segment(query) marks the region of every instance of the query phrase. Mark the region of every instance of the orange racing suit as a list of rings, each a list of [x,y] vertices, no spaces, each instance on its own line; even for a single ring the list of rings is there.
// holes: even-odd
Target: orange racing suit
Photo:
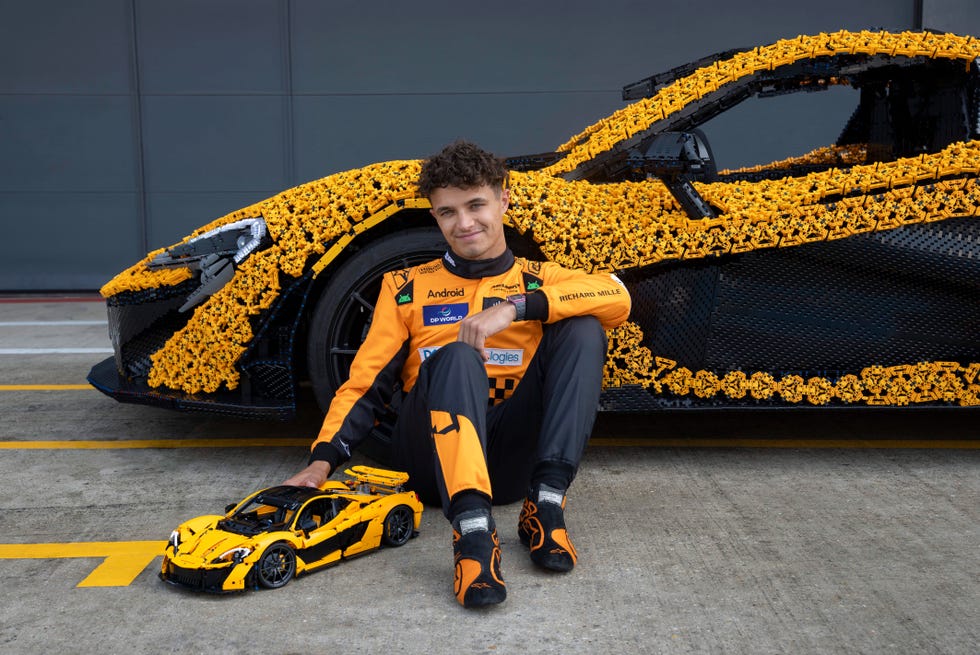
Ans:
[[[485,341],[490,360],[484,364],[488,397],[483,409],[506,403],[528,371],[542,341],[546,326],[577,316],[594,316],[605,330],[613,327],[628,318],[631,300],[623,284],[611,274],[593,274],[566,269],[554,263],[528,261],[507,251],[501,257],[484,261],[463,260],[448,251],[442,258],[414,267],[385,274],[368,335],[353,361],[349,380],[337,391],[312,449],[311,460],[328,460],[332,471],[349,458],[353,449],[367,435],[398,387],[408,395],[416,385],[423,363],[443,346],[456,341],[460,320],[517,294],[526,294],[526,317]],[[475,488],[490,496],[487,480],[480,473],[456,472],[446,476],[459,478],[438,481],[444,497],[464,489]],[[441,419],[434,413],[419,420],[436,436]],[[606,356],[603,348],[594,386],[601,386],[601,361]],[[565,457],[575,467],[581,452]],[[440,439],[435,437],[438,460]],[[486,435],[473,435],[485,442]],[[594,419],[595,406],[589,409]]]

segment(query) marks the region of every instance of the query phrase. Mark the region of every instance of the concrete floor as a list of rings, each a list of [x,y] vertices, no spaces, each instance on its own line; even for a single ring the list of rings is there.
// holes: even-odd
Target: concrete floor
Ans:
[[[293,581],[283,589],[218,597],[184,592],[158,581],[155,551],[179,522],[214,511],[256,489],[278,483],[302,465],[319,417],[311,410],[290,424],[232,421],[117,403],[81,385],[90,366],[108,354],[55,350],[109,349],[100,302],[6,302],[0,298],[0,576],[5,582],[0,602],[0,652],[269,653],[375,652],[436,653],[980,653],[980,457],[976,413],[922,412],[832,415],[603,417],[568,502],[568,523],[581,559],[575,572],[549,575],[533,568],[516,536],[518,504],[497,509],[509,598],[503,605],[484,611],[464,611],[452,597],[450,530],[438,510],[426,510],[419,538]],[[189,439],[210,440],[204,447],[175,447]],[[239,439],[271,440],[266,446],[244,446]]]

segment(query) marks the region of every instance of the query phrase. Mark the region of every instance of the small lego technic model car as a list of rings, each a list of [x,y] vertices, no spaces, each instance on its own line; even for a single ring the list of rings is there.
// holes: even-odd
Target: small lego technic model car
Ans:
[[[272,589],[284,586],[294,577],[385,546],[401,546],[417,534],[423,508],[415,493],[403,490],[408,474],[361,466],[344,471],[352,478],[344,482],[328,481],[323,489],[289,486],[272,487],[255,493],[236,505],[230,505],[225,515],[206,515],[187,521],[174,530],[165,549],[160,577],[168,583],[205,592],[222,593],[262,587]]]

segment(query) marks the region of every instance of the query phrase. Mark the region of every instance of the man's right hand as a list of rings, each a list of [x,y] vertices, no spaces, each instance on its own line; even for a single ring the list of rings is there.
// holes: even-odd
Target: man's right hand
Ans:
[[[469,315],[460,322],[457,340],[473,346],[481,355],[485,361],[489,361],[489,353],[485,347],[486,339],[502,331],[508,327],[515,321],[517,312],[515,306],[508,302],[501,302],[475,314]]]
[[[320,488],[325,484],[331,472],[331,468],[329,462],[317,460],[311,463],[304,469],[284,482],[284,485]]]

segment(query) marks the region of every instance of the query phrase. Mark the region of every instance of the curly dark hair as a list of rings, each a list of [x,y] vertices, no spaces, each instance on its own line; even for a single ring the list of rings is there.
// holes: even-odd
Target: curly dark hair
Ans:
[[[472,143],[462,140],[457,140],[423,162],[418,181],[419,193],[427,199],[436,188],[455,187],[467,189],[486,185],[498,189],[502,188],[507,175],[507,169],[503,160]]]

